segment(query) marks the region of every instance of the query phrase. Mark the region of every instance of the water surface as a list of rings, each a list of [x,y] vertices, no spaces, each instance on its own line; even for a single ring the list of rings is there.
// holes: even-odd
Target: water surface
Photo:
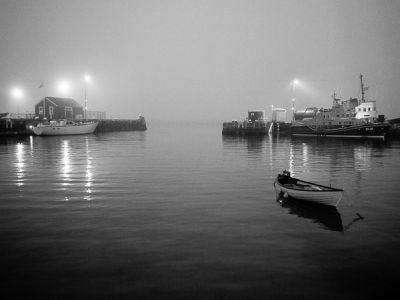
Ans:
[[[118,132],[94,135],[0,139],[0,226],[2,291],[15,297],[23,295],[64,298],[221,299],[305,298],[310,299],[358,299],[386,294],[390,290],[395,290],[395,277],[399,275],[400,225],[398,197],[400,193],[400,143],[395,141],[384,142],[378,141],[304,138],[250,138],[222,137],[220,124],[150,124],[147,132]],[[276,175],[284,169],[290,170],[294,176],[345,189],[345,196],[336,210],[277,198],[272,184]]]

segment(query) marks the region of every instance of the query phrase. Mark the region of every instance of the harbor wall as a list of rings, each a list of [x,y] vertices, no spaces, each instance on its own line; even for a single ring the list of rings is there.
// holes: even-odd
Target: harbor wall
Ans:
[[[3,136],[24,136],[31,135],[32,131],[29,127],[33,125],[33,120],[31,119],[17,119],[3,118],[5,119],[0,119],[0,137]]]
[[[99,120],[99,123],[95,131],[95,133],[107,132],[118,131],[143,131],[147,129],[146,122],[144,117],[139,117],[138,119],[128,120],[130,119],[125,120],[121,120],[107,119]]]
[[[144,117],[140,117],[137,119],[105,119],[99,120],[99,123],[94,133],[110,132],[117,131],[142,131],[147,129],[146,122]],[[35,126],[40,121],[29,119],[15,119],[5,118],[0,120],[0,136],[25,136],[32,135],[33,133],[30,126]]]
[[[258,121],[249,121],[239,122],[235,121],[229,122],[224,122],[223,125],[222,134],[225,135],[264,135],[268,134],[269,122],[260,121],[256,120]]]
[[[400,118],[395,118],[397,119],[392,119],[388,121],[391,125],[391,127],[388,133],[388,136],[391,138],[400,139]]]
[[[286,135],[291,136],[291,123],[281,122],[257,122],[253,123],[232,121],[233,122],[224,122],[223,125],[222,135],[236,135],[240,136],[253,135],[266,135],[270,134],[275,135]]]

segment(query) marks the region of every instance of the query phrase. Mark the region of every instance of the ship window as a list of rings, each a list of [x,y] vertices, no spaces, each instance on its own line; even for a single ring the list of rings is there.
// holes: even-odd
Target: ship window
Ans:
[[[364,106],[363,111],[366,112],[366,108]]]
[[[358,111],[361,112],[361,108],[359,108]]]
[[[372,108],[368,107],[368,111],[372,110],[370,109]]]

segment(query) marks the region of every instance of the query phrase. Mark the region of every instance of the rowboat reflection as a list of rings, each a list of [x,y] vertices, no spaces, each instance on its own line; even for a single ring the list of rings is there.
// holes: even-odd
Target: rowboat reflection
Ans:
[[[313,223],[317,223],[323,228],[328,230],[344,232],[344,228],[342,222],[341,216],[336,207],[317,204],[315,203],[302,201],[300,200],[289,198],[278,197],[277,202],[283,207],[289,209],[289,214],[294,214],[302,218],[311,219]]]

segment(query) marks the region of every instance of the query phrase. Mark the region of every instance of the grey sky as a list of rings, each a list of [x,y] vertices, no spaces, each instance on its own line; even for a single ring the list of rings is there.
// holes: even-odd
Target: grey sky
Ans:
[[[89,110],[101,110],[116,118],[135,118],[140,112],[150,121],[186,120],[220,122],[233,119],[243,119],[248,109],[265,109],[269,118],[271,105],[290,109],[292,96],[290,83],[295,77],[304,83],[296,89],[296,109],[308,106],[326,107],[331,105],[331,95],[334,90],[344,99],[360,95],[359,74],[363,72],[365,84],[369,87],[367,96],[377,102],[379,112],[389,118],[400,117],[400,1],[394,0],[357,1],[353,0],[333,1],[322,0],[308,1],[217,1],[147,1],[96,0],[91,1],[39,0],[0,0],[0,111],[32,111],[35,103],[44,96],[63,96],[54,88],[60,79],[69,80],[73,87],[68,95],[83,103],[84,95],[83,75],[88,72],[94,80],[87,88]],[[9,95],[10,87],[18,85],[25,89],[25,97],[18,105]],[[45,80],[45,88],[37,88]]]

